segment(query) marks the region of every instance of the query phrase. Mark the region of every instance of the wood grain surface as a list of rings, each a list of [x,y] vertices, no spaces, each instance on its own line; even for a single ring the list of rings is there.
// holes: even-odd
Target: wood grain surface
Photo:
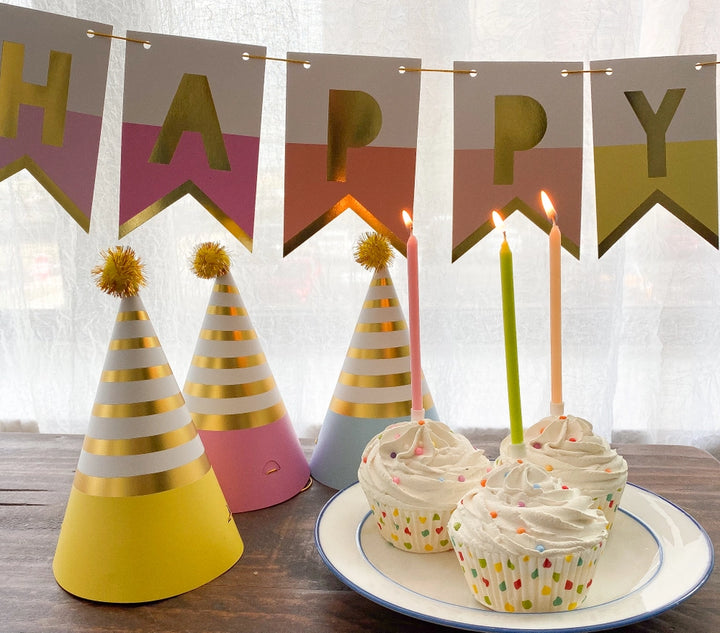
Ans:
[[[315,482],[310,489],[279,505],[234,516],[245,544],[245,553],[231,570],[208,584],[180,596],[149,604],[122,606],[92,603],[70,596],[56,584],[50,568],[83,436],[22,433],[0,433],[0,633],[126,633],[333,632],[424,632],[453,630],[408,617],[380,606],[349,589],[328,570],[315,549],[313,532],[318,513],[336,491]],[[629,481],[664,497],[686,510],[703,526],[715,544],[720,542],[720,463],[708,453],[690,446],[630,445],[617,446],[630,466]],[[616,630],[625,632],[682,633],[717,633],[720,629],[720,582],[714,572],[703,588],[681,604],[657,617]],[[495,457],[497,444],[484,445],[481,438],[473,438],[489,457]]]

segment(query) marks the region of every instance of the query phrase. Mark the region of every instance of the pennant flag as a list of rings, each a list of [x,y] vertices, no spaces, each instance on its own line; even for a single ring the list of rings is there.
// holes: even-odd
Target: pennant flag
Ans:
[[[85,231],[89,231],[110,50],[110,38],[91,36],[87,32],[112,34],[112,26],[8,5],[0,3],[0,182],[26,168]]]
[[[124,236],[187,194],[192,196],[248,249],[252,250],[259,144],[265,63],[265,47],[136,32],[129,32],[127,37],[150,43],[145,45],[129,41],[126,48],[120,196],[120,237]]]
[[[494,208],[502,211],[505,218],[517,209],[547,233],[552,227],[540,203],[540,190],[546,190],[560,210],[557,221],[562,231],[562,246],[579,258],[582,179],[583,113],[583,77],[581,63],[511,62],[454,62],[454,182],[452,258],[454,262],[493,229],[491,213]]]
[[[602,256],[614,244],[655,204],[661,205],[714,246],[718,248],[718,226],[715,55],[596,61],[591,63],[592,79],[594,153],[597,211],[598,255]]]
[[[377,231],[388,235],[394,247],[404,255],[406,230],[402,222],[401,209],[413,207],[420,78],[420,73],[403,69],[419,69],[420,61],[413,59],[287,53],[290,59],[307,63],[288,63],[287,87],[285,179],[284,255],[288,254],[346,210],[351,209]]]

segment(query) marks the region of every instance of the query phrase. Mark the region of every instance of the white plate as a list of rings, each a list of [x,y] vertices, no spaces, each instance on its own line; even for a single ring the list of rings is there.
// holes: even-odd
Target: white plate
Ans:
[[[355,591],[385,607],[422,620],[468,630],[500,632],[533,631],[592,631],[618,627],[649,618],[675,606],[699,589],[711,574],[714,557],[711,541],[701,526],[683,510],[658,495],[630,484],[626,487],[608,544],[595,576],[592,590],[583,606],[573,611],[558,613],[518,614],[500,613],[486,610],[472,598],[454,553],[415,554],[398,550],[382,539],[369,512],[367,503],[359,485],[354,484],[332,497],[318,516],[315,529],[315,541],[322,559],[336,576]]]

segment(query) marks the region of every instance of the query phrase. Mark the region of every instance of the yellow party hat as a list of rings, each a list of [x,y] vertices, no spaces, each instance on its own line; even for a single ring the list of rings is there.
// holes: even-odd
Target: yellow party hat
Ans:
[[[408,327],[388,268],[392,255],[389,239],[379,233],[367,233],[362,236],[355,248],[355,260],[364,267],[374,271],[336,387],[318,436],[317,444],[310,462],[312,476],[323,484],[340,489],[357,481],[357,471],[363,450],[370,439],[391,424],[410,419],[411,409],[410,353]],[[427,418],[438,419],[430,392],[423,377],[423,405]]]
[[[215,281],[184,388],[185,398],[231,510],[235,512],[254,510],[280,503],[297,494],[308,483],[309,467],[254,328],[230,270],[230,260],[225,249],[216,243],[204,243],[195,248],[192,267],[198,277]]]
[[[206,584],[230,568],[242,555],[243,543],[188,410],[137,290],[144,284],[142,266],[130,248],[117,247],[107,252],[104,265],[93,270],[103,291],[122,298],[61,528],[52,568],[59,585],[76,596],[101,602],[134,603],[165,599]]]

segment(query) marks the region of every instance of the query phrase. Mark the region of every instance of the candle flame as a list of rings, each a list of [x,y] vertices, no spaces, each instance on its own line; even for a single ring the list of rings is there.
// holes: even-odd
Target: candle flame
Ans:
[[[557,212],[554,208],[553,204],[549,196],[545,191],[541,191],[540,195],[543,207],[548,219],[555,223],[557,218]]]
[[[412,231],[413,229],[413,222],[412,218],[408,212],[408,211],[403,209],[402,212],[403,221],[408,230]]]
[[[492,218],[495,228],[499,229],[504,231],[504,221],[502,217],[498,211],[494,210],[492,212]]]

